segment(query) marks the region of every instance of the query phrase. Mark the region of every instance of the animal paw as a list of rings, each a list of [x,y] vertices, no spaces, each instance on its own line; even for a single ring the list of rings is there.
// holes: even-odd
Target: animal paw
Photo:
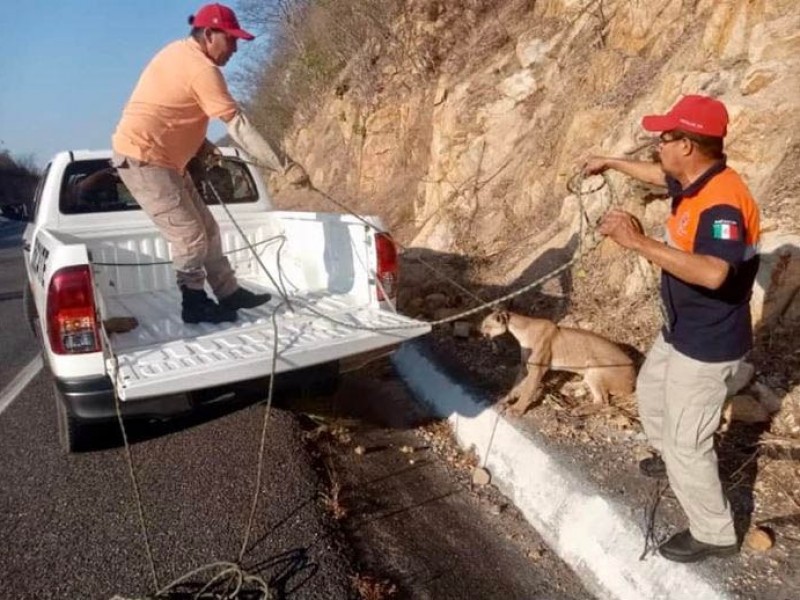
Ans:
[[[527,410],[530,405],[523,403],[519,402],[513,406],[509,407],[509,413],[517,417],[522,417]]]

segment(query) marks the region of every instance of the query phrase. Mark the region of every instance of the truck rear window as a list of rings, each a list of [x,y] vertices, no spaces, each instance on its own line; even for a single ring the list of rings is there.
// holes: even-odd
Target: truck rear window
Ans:
[[[107,159],[75,161],[68,165],[65,171],[60,194],[59,207],[62,214],[100,213],[133,210],[140,210],[138,203],[118,176],[116,170]],[[245,165],[240,160],[225,157],[220,164],[202,173],[190,173],[201,198],[209,205],[218,204],[217,194],[227,203],[234,204],[257,202],[258,198],[256,185]]]

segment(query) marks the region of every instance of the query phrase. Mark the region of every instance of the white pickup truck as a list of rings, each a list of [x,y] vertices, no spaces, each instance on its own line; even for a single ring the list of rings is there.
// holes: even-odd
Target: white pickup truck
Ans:
[[[194,409],[191,391],[274,374],[291,373],[304,382],[338,377],[339,362],[393,346],[430,331],[428,325],[397,314],[392,308],[398,280],[396,246],[375,219],[366,218],[375,228],[350,215],[272,210],[265,185],[257,172],[231,148],[223,148],[222,176],[213,187],[201,183],[201,190],[220,226],[223,246],[242,284],[253,291],[269,291],[274,298],[265,306],[240,311],[237,323],[189,325],[181,321],[179,293],[171,266],[169,246],[117,177],[91,176],[109,171],[111,153],[107,151],[59,152],[47,166],[34,196],[33,211],[23,239],[28,282],[24,300],[26,316],[42,345],[44,359],[53,375],[60,439],[67,452],[90,447],[94,430],[116,418],[116,398],[125,417],[164,418]],[[106,326],[116,317],[134,317],[139,325],[127,332],[115,332]],[[219,190],[225,206],[216,204],[214,190]]]

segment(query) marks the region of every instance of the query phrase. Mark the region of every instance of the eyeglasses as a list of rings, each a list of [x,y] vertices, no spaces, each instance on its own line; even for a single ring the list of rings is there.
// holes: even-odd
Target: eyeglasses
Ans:
[[[688,139],[686,137],[679,134],[675,134],[670,132],[664,132],[659,135],[658,141],[659,145],[664,145],[672,142],[677,141],[684,139]]]

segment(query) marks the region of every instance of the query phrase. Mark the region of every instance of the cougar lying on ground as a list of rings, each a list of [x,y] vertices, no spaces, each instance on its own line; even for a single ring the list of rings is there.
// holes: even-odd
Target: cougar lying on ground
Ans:
[[[535,400],[542,377],[549,369],[573,372],[583,375],[583,381],[588,385],[595,403],[608,403],[609,394],[622,395],[634,392],[636,374],[633,362],[616,344],[592,332],[573,328],[561,327],[548,320],[528,317],[505,311],[495,311],[484,319],[480,328],[485,337],[493,338],[508,331],[520,342],[521,356],[521,365],[514,387],[502,400],[503,404],[509,404],[518,398],[511,411],[521,416]]]

